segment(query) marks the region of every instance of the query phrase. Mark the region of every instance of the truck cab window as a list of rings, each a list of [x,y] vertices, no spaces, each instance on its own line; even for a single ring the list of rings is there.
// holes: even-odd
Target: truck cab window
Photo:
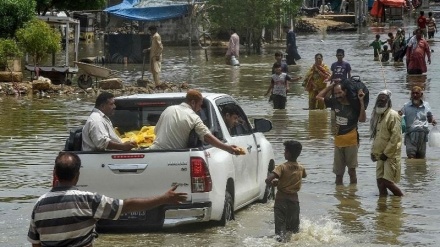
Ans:
[[[233,136],[248,135],[252,133],[251,130],[248,120],[241,107],[234,103],[226,103],[228,104],[223,104],[218,106],[230,135]]]

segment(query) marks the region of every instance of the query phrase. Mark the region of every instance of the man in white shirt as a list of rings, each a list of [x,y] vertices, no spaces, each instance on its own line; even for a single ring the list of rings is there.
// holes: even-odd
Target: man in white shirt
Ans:
[[[236,32],[235,28],[231,28],[230,33],[231,36],[230,37],[228,45],[228,49],[226,53],[226,63],[229,64],[231,63],[231,59],[233,55],[236,59],[239,59],[239,57],[240,43],[238,34]],[[235,64],[230,64],[233,65]]]
[[[110,149],[111,150],[118,150],[129,151],[137,145],[133,142],[128,141],[123,143],[116,133],[109,117],[114,114],[114,109],[116,108],[113,94],[107,92],[103,92],[96,98],[95,107],[92,112],[83,128],[82,135],[82,151],[101,151]]]
[[[196,90],[188,90],[185,101],[179,105],[168,106],[161,115],[155,129],[155,133],[156,137],[150,149],[180,149],[187,148],[188,141],[191,130],[194,129],[200,140],[201,140],[223,150],[233,154],[238,154],[240,149],[233,145],[228,145],[217,139],[203,122],[200,117],[196,112],[200,111],[203,101],[203,97],[201,93]]]

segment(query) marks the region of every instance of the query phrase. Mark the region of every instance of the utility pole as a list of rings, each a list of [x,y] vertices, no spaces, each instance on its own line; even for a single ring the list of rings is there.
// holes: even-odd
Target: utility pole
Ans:
[[[192,58],[192,19],[194,7],[192,0],[188,0],[188,4],[190,8],[189,21],[189,39],[188,37],[189,42],[188,47],[189,45],[189,61],[191,64]]]

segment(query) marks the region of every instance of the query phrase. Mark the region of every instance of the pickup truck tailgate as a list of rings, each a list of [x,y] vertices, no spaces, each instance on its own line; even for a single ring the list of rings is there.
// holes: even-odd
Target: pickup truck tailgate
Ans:
[[[145,197],[156,196],[164,193],[177,183],[179,186],[176,191],[188,193],[188,200],[191,200],[190,153],[187,149],[185,152],[168,152],[113,153],[98,153],[100,154],[89,153],[80,155],[82,161],[81,174],[78,183],[78,188],[99,193],[115,198]]]

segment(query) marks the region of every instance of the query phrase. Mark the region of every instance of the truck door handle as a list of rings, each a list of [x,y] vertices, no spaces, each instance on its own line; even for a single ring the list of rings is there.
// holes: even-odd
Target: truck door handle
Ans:
[[[252,148],[252,145],[248,145],[247,148],[248,153],[250,153]]]
[[[113,171],[115,173],[141,173],[149,166],[146,164],[108,164],[109,169]]]

